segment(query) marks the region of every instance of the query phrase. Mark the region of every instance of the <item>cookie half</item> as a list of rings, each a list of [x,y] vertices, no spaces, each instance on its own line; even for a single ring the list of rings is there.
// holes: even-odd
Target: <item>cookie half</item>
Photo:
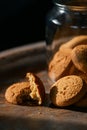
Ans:
[[[45,92],[45,88],[43,83],[39,77],[33,73],[30,73],[30,72],[26,74],[26,77],[30,85],[31,89],[32,90],[30,94],[31,98],[33,98],[38,101],[38,105],[40,105],[44,103],[45,101],[45,96],[46,96]]]
[[[10,103],[15,104],[25,104],[29,99],[30,101],[30,95],[29,97],[30,90],[30,86],[29,82],[17,82],[19,83],[15,83],[10,86],[6,89],[5,96],[6,100]]]

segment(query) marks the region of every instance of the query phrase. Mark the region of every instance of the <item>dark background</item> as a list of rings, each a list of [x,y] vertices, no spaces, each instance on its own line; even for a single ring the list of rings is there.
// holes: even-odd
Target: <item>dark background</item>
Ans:
[[[46,26],[45,22],[46,16],[49,10],[52,8],[53,4],[51,0],[2,0],[4,1],[0,1],[0,36],[0,51],[17,46],[23,45],[26,44],[33,43],[39,41],[45,40],[45,26]]]

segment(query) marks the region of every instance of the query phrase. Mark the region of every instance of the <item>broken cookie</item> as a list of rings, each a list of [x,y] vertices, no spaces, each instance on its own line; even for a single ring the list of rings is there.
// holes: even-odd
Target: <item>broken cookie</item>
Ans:
[[[26,105],[42,105],[45,99],[45,89],[43,84],[41,80],[35,75],[31,73],[27,73],[26,77],[28,78],[28,81],[24,82],[21,82],[15,83],[8,87],[5,93],[5,97],[8,102],[13,104]]]

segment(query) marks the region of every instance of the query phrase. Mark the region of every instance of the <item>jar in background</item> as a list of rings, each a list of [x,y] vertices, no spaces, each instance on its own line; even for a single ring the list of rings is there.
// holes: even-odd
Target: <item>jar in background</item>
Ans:
[[[54,6],[50,12],[48,13],[46,21],[46,37],[47,51],[47,55],[48,71],[50,71],[49,69],[49,65],[57,51],[59,51],[59,48],[62,46],[60,45],[64,45],[68,43],[73,39],[76,38],[76,40],[78,39],[78,41],[76,41],[74,42],[78,42],[82,36],[83,40],[81,41],[86,42],[87,40],[87,0],[53,0]],[[53,80],[55,80],[55,72],[53,72],[53,74],[51,73]],[[56,70],[54,71],[58,71],[60,70]],[[52,68],[52,65],[51,66]]]

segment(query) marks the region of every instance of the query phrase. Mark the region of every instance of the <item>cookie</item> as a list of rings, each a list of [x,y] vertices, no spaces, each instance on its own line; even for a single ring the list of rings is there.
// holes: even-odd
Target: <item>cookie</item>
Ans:
[[[31,73],[27,73],[26,77],[28,78],[28,81],[24,82],[15,83],[8,87],[5,93],[5,97],[8,102],[13,104],[26,105],[42,105],[45,99],[45,89],[43,84],[39,78],[33,74]]]
[[[68,48],[72,49],[78,45],[82,45],[87,44],[87,35],[78,35],[80,36],[76,36],[67,42],[62,45],[61,45],[60,49]]]
[[[56,52],[54,56],[50,62],[48,68],[48,74],[50,78],[54,81],[55,81],[64,76],[69,74],[69,71],[72,66],[73,62],[72,64],[71,57],[71,49],[65,48],[64,50],[60,50]]]
[[[73,49],[71,55],[72,60],[77,69],[85,73],[87,73],[87,45],[79,45]]]
[[[35,98],[33,99],[38,100],[38,103],[39,105],[44,103],[45,101],[45,94],[46,96],[45,91],[45,87],[43,83],[39,77],[33,73],[27,73],[26,76],[27,80],[28,80],[31,87],[31,91],[32,90],[30,94],[31,98]]]
[[[6,100],[10,103],[15,104],[23,104],[27,101],[26,100],[30,98],[29,94],[30,92],[30,86],[29,82],[19,82],[21,83],[17,82],[19,83],[15,83],[10,86],[6,89],[5,96]]]
[[[87,87],[84,81],[78,76],[74,75],[69,75],[71,76],[66,76],[56,81],[52,86],[50,90],[50,98],[52,103],[56,106],[60,106],[60,107],[72,105],[73,104],[79,100],[84,96],[87,91]]]

